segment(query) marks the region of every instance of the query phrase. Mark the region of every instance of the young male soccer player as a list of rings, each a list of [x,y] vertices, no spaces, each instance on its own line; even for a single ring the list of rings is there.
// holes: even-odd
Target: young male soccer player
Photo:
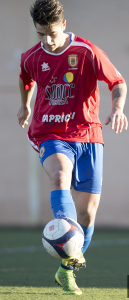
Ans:
[[[85,239],[82,251],[75,257],[68,260],[63,260],[55,276],[56,281],[63,287],[63,294],[80,294],[82,293],[75,281],[73,271],[73,267],[81,267],[85,265],[85,259],[83,255],[89,245],[93,234],[95,218],[100,199],[102,178],[103,145],[102,130],[102,126],[98,117],[100,97],[97,80],[106,82],[112,94],[112,110],[106,121],[106,125],[111,123],[111,129],[115,129],[115,133],[121,132],[124,126],[126,130],[128,125],[127,119],[123,112],[127,89],[124,79],[112,64],[104,52],[92,43],[71,33],[65,33],[66,23],[63,16],[63,7],[57,0],[36,0],[30,11],[40,42],[26,52],[22,54],[21,61],[20,88],[22,101],[18,114],[19,125],[23,128],[28,123],[28,119],[30,115],[30,103],[36,81],[37,85],[37,95],[31,124],[28,133],[28,139],[33,148],[39,153],[40,161],[49,177],[51,184],[51,207],[55,218],[60,216],[72,218],[80,223],[84,231]],[[72,197],[69,191],[72,184]],[[73,198],[75,202],[74,206]]]

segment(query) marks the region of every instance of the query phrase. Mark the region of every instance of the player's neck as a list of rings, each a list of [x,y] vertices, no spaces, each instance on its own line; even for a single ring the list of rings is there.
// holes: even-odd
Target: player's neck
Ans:
[[[64,39],[63,39],[60,47],[55,50],[55,53],[59,53],[65,50],[68,46],[70,41],[70,37],[69,34],[64,33]]]
[[[58,48],[57,47],[54,51],[50,51],[50,53],[58,53],[56,54],[63,52],[68,46],[70,42],[70,38],[69,34],[63,33],[62,40]]]

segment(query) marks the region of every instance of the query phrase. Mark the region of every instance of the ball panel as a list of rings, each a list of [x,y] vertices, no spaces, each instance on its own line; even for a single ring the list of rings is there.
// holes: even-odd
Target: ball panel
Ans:
[[[75,244],[75,248],[74,249],[77,254],[82,248],[84,243],[84,238],[82,235],[81,238],[80,236],[78,240]]]
[[[55,244],[53,246],[56,251],[60,257],[61,258],[63,258],[64,259],[69,257],[69,255],[66,255],[68,254],[64,251],[63,246],[63,244],[57,244],[59,245]]]
[[[65,252],[68,256],[74,256],[76,254],[74,248],[75,250],[75,243],[70,240],[65,244],[64,244],[63,248]]]
[[[50,254],[55,257],[57,258],[61,258],[61,257],[57,252],[55,248],[53,248],[50,244],[49,253]]]
[[[42,238],[42,242],[44,247],[47,252],[49,252],[50,245],[47,241]]]
[[[76,235],[75,235],[70,239],[69,240],[63,247],[65,252],[68,254],[66,255],[72,256],[76,255],[82,248],[84,241],[84,237],[85,236],[81,235],[78,231]]]
[[[62,238],[62,235],[63,237],[65,233],[62,231],[64,230],[60,231],[62,230],[58,230],[55,234],[54,232],[53,239],[53,240],[57,240],[61,238]]]
[[[67,222],[68,222],[73,225],[84,235],[83,229],[82,228],[80,224],[74,220],[70,218],[66,218]]]
[[[53,219],[55,220],[50,221],[45,228],[46,229],[44,233],[45,236],[48,236],[49,234],[49,238],[51,236],[50,240],[51,239],[53,239],[53,234],[57,232],[58,230],[58,226],[59,220],[57,219]]]
[[[84,236],[78,232],[77,233],[77,234],[73,236],[70,240],[71,241],[75,244],[79,242],[79,240],[81,244],[83,247],[84,240]]]
[[[42,242],[45,249],[49,254],[57,258],[62,258],[60,256],[54,248],[44,239],[42,239]]]
[[[63,219],[59,219],[59,230],[64,231],[65,234],[67,231],[69,231],[70,227],[71,227],[69,223],[66,221],[68,220],[66,220],[62,218]]]

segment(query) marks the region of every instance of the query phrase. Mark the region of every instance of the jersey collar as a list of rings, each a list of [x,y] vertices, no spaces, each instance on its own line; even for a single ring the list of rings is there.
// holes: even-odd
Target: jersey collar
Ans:
[[[71,42],[68,46],[68,47],[65,48],[62,52],[58,53],[52,53],[48,51],[43,47],[43,43],[41,41],[41,47],[43,50],[45,52],[50,55],[58,56],[61,55],[66,51],[67,51],[67,50],[72,44],[75,38],[75,35],[71,32],[66,32],[66,33],[71,35]]]

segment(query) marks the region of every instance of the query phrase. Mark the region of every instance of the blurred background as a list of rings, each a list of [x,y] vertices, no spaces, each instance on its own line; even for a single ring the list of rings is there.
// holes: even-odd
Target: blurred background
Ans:
[[[53,218],[50,206],[50,184],[48,178],[39,162],[38,154],[31,147],[27,139],[27,126],[23,131],[18,124],[17,117],[17,112],[20,106],[20,95],[18,85],[20,66],[20,55],[38,42],[34,26],[29,13],[29,7],[33,1],[29,0],[5,0],[0,2],[0,20],[1,36],[0,59],[0,97],[1,101],[0,118],[1,137],[0,174],[0,226],[43,226]],[[129,27],[129,0],[110,0],[60,0],[64,7],[64,15],[67,22],[67,31],[70,31],[92,42],[105,51],[111,61],[126,80],[127,85],[129,88],[129,41],[127,32]],[[117,135],[110,129],[110,125],[106,126],[104,125],[106,118],[111,110],[111,96],[106,83],[99,83],[101,100],[100,105],[100,117],[103,127],[103,136],[105,144],[104,151],[104,162],[103,187],[100,205],[97,213],[96,226],[101,228],[108,227],[129,228],[129,194],[128,190],[129,182],[129,161],[128,157],[129,149],[129,130]],[[129,120],[129,100],[128,95],[124,111]],[[32,111],[35,99],[35,94],[32,101]]]

